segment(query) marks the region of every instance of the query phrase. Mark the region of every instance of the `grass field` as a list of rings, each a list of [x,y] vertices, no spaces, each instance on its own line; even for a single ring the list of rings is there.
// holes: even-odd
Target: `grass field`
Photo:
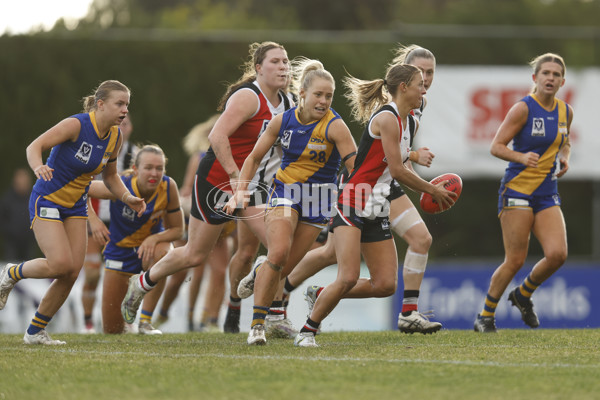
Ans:
[[[246,334],[233,335],[192,333],[145,337],[134,335],[111,336],[99,335],[53,334],[54,338],[67,341],[67,345],[59,347],[24,346],[20,335],[0,335],[0,399],[222,399],[444,399],[600,399],[600,330],[539,330],[503,330],[495,335],[483,335],[468,331],[441,331],[434,335],[405,335],[398,332],[325,333],[318,336],[319,348],[294,348],[291,340],[273,339],[265,347],[250,347],[245,344]]]

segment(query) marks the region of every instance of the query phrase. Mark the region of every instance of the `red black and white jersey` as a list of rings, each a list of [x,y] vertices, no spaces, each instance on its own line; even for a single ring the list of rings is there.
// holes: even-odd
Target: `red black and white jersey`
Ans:
[[[409,160],[411,144],[416,128],[416,123],[413,115],[409,114],[407,118],[407,126],[403,127],[396,104],[392,102],[382,107],[372,115],[364,131],[359,144],[354,169],[343,186],[338,199],[339,205],[352,207],[362,212],[362,216],[367,218],[374,213],[381,217],[381,209],[386,203],[386,198],[390,192],[390,185],[392,178],[382,144],[381,137],[373,134],[371,130],[371,123],[375,117],[384,112],[392,113],[397,119],[401,132],[399,144],[403,163]]]
[[[251,90],[257,97],[259,104],[256,111],[252,117],[247,120],[229,137],[229,141],[233,158],[239,169],[241,169],[244,161],[253,149],[259,137],[265,129],[269,121],[276,115],[290,108],[291,106],[288,96],[283,93],[278,94],[281,100],[279,106],[273,107],[263,94],[257,82],[256,81],[242,86],[235,91],[244,90]],[[229,184],[229,177],[220,163],[211,147],[207,152],[205,157],[201,160],[197,174],[201,179],[204,179],[214,186],[226,191],[231,191]],[[266,170],[267,162],[262,162],[255,178],[264,177],[265,181],[270,182],[272,175],[267,177],[268,173]],[[266,160],[272,158],[278,153],[275,151],[269,151],[266,156]],[[280,164],[278,159],[276,163]]]

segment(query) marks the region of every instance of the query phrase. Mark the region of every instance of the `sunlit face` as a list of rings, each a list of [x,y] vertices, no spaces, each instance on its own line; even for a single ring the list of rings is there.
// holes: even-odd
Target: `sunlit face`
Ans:
[[[421,70],[423,75],[424,80],[424,84],[425,90],[429,90],[430,87],[433,81],[435,70],[435,63],[433,59],[426,58],[420,57],[415,57],[410,63],[415,66]]]
[[[563,76],[563,69],[561,65],[550,60],[549,62],[542,63],[538,73],[532,76],[536,86],[536,93],[541,94],[555,95],[564,84],[565,80]]]
[[[280,48],[274,48],[269,50],[265,53],[265,57],[262,63],[256,65],[257,79],[261,85],[267,85],[279,89],[284,89],[288,87],[289,65],[289,60],[286,51]]]
[[[120,129],[122,134],[123,134],[123,139],[124,141],[128,141],[131,135],[133,128],[133,126],[130,118],[128,114],[123,120],[120,125]]]
[[[421,72],[417,72],[413,77],[410,83],[406,88],[406,90],[403,95],[410,104],[412,109],[417,108],[421,106],[423,97],[426,93],[424,82],[423,74]]]
[[[148,151],[144,151],[139,157],[138,164],[132,167],[138,178],[137,183],[139,191],[146,194],[154,192],[160,183],[165,173],[165,159],[163,155]]]
[[[104,114],[109,121],[114,125],[120,125],[127,115],[130,98],[129,92],[124,91],[112,90],[106,100],[98,100],[98,112]]]
[[[326,78],[314,77],[310,85],[306,90],[301,89],[300,96],[303,101],[302,115],[306,120],[311,121],[318,120],[324,117],[330,108],[332,103],[334,91],[334,85]]]

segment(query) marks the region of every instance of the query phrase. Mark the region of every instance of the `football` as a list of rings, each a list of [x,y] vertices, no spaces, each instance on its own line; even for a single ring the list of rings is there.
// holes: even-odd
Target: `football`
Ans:
[[[456,174],[452,173],[445,173],[431,180],[430,183],[434,184],[434,185],[442,181],[446,180],[448,181],[444,186],[444,188],[450,191],[457,193],[458,197],[455,199],[455,203],[460,196],[462,191],[462,181],[460,177]],[[451,207],[441,209],[439,204],[433,199],[431,195],[426,193],[422,193],[420,199],[420,205],[422,210],[428,213],[432,214],[436,214],[445,211]]]

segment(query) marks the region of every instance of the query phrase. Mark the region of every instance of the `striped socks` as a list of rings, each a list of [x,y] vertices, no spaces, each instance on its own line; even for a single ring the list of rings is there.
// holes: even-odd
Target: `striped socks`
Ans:
[[[253,309],[253,319],[251,324],[251,328],[258,324],[264,325],[266,316],[267,316],[269,309],[269,307],[254,306]]]
[[[480,313],[481,317],[492,317],[495,315],[495,311],[497,307],[499,300],[487,294],[482,312]]]
[[[149,311],[142,309],[140,313],[140,317],[139,324],[141,324],[146,323],[151,324],[152,322],[153,311]]]
[[[46,328],[46,327],[52,318],[47,316],[43,315],[36,311],[35,315],[30,324],[26,332],[30,335],[34,335]]]
[[[150,272],[151,271],[147,271],[140,275],[140,276],[137,282],[140,289],[145,293],[147,293],[155,287],[157,283],[152,281],[149,276]]]
[[[419,290],[404,290],[403,300],[401,313],[405,317],[410,315],[414,311],[418,311],[418,306]]]
[[[306,332],[311,333],[314,335],[316,335],[319,329],[320,323],[319,323],[308,318],[305,324],[301,329],[300,332]]]
[[[518,288],[518,290],[515,290],[515,295],[520,303],[527,302],[531,297],[533,293],[541,284],[541,283],[534,282],[531,278],[531,274],[529,274]]]
[[[8,268],[8,276],[16,282],[17,282],[21,280],[25,278],[24,277],[22,271],[24,263],[21,263],[17,265],[14,265]]]

